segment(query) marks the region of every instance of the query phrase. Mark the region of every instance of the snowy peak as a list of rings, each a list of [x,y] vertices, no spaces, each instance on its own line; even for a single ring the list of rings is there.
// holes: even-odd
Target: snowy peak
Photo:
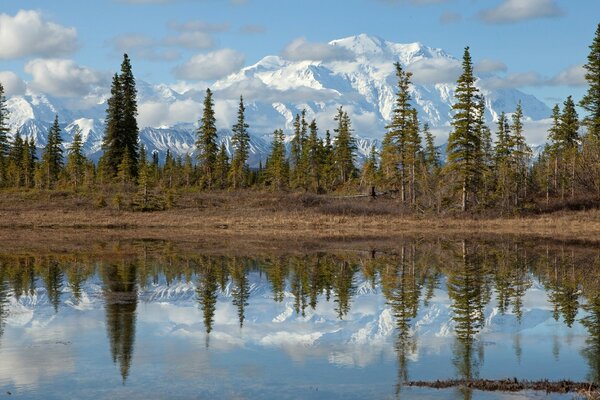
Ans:
[[[344,48],[350,51],[359,58],[370,58],[380,56],[384,56],[387,58],[397,58],[403,65],[407,65],[420,59],[440,57],[449,58],[453,58],[442,50],[428,47],[419,42],[409,43],[404,44],[387,41],[377,36],[362,34],[348,37],[329,42],[330,45]]]
[[[321,135],[335,127],[333,116],[341,105],[350,115],[354,131],[360,142],[359,159],[367,155],[372,143],[380,143],[392,114],[396,89],[394,63],[398,61],[414,74],[411,95],[422,123],[428,122],[439,144],[444,143],[450,128],[455,87],[453,74],[460,70],[460,61],[440,49],[428,47],[421,43],[396,43],[366,34],[359,34],[315,46],[302,42],[296,54],[270,55],[211,85],[217,113],[217,128],[226,132],[234,124],[240,95],[244,95],[250,132],[254,142],[252,160],[264,159],[267,154],[255,154],[254,151],[267,151],[274,129],[283,128],[287,136],[292,134],[294,117],[305,109],[308,120],[316,119]],[[177,156],[195,151],[195,124],[201,114],[205,88],[181,83],[175,85],[151,84],[137,79],[140,139],[149,152],[156,151],[163,155],[168,149]],[[38,147],[44,146],[49,126],[57,113],[62,127],[66,147],[78,129],[82,132],[86,154],[95,159],[100,153],[108,91],[107,87],[95,90],[95,100],[59,98],[33,93],[10,98],[7,103],[10,114],[9,123],[12,133],[21,128],[22,134],[35,137]],[[481,89],[486,98],[486,115],[490,124],[502,112],[513,112],[521,100],[526,119],[537,122],[550,116],[550,109],[535,97],[514,89]],[[531,143],[540,144],[541,134],[537,135]],[[443,80],[440,76],[450,67],[451,71]]]

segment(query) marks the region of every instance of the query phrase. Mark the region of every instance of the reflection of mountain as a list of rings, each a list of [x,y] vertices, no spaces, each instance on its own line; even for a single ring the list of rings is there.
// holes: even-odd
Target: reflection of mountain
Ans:
[[[116,265],[108,265],[103,268],[102,273],[105,286],[104,291],[104,297],[106,313],[106,325],[113,362],[118,363],[123,382],[127,379],[133,355],[135,338],[137,298],[136,269],[134,264],[123,263]]]
[[[0,308],[0,322],[12,329],[45,325],[53,318],[104,308],[107,335],[113,361],[118,364],[123,380],[127,379],[133,357],[135,337],[142,330],[157,329],[166,337],[210,340],[210,350],[222,351],[234,348],[278,349],[296,360],[319,358],[340,366],[367,366],[381,359],[394,360],[398,363],[398,385],[416,377],[420,359],[443,353],[448,364],[439,377],[475,378],[491,368],[486,341],[506,343],[517,367],[528,357],[528,345],[540,338],[546,338],[548,357],[557,361],[574,354],[562,354],[551,342],[554,337],[571,347],[563,337],[570,335],[585,349],[577,353],[582,365],[588,360],[591,380],[597,379],[600,362],[598,303],[593,277],[600,277],[600,269],[586,263],[590,254],[555,262],[551,257],[518,247],[501,247],[468,241],[445,244],[412,242],[400,245],[396,254],[326,254],[266,257],[164,256],[137,261],[134,257],[120,263],[83,263],[60,260],[35,263],[33,269],[21,268],[26,260],[0,258],[0,275],[6,287],[7,308]],[[570,329],[560,316],[571,306],[555,306],[555,302],[571,304],[570,296],[552,296],[555,290],[578,287],[576,309],[585,311],[576,317]],[[26,290],[32,276],[35,290]],[[63,277],[58,285],[49,277]],[[61,303],[55,316],[56,298]],[[589,339],[583,344],[586,331]]]

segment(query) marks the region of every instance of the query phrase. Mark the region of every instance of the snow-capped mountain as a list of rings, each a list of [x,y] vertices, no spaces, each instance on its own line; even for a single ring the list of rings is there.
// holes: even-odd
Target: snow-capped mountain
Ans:
[[[267,56],[255,64],[212,84],[221,139],[229,143],[231,134],[228,128],[233,125],[240,95],[244,96],[252,139],[251,166],[265,159],[273,129],[282,128],[290,135],[295,115],[306,109],[308,120],[316,118],[321,134],[335,126],[333,119],[337,107],[342,106],[351,116],[355,135],[359,138],[359,157],[366,155],[373,144],[379,144],[393,110],[396,81],[393,63],[399,61],[407,70],[415,72],[412,96],[422,122],[429,122],[441,145],[445,140],[452,114],[454,80],[434,81],[436,69],[449,65],[460,67],[460,61],[442,50],[428,47],[418,43],[403,44],[391,42],[375,37],[363,34],[329,42],[329,47],[336,56],[318,60],[289,60],[282,56]],[[157,151],[163,154],[169,149],[179,155],[194,152],[196,122],[201,114],[205,89],[163,84],[152,85],[138,80],[140,139],[149,152]],[[44,146],[51,121],[57,113],[63,129],[64,140],[67,147],[77,129],[82,132],[87,154],[96,160],[100,152],[108,88],[101,88],[93,106],[78,104],[71,99],[58,98],[28,91],[26,95],[8,98],[7,107],[10,113],[10,126],[13,132],[18,128],[22,134],[34,137],[38,146]],[[514,89],[488,89],[480,85],[486,100],[488,121],[493,121],[501,111],[512,112],[521,100],[525,117],[534,122],[550,116],[550,109],[537,98]]]

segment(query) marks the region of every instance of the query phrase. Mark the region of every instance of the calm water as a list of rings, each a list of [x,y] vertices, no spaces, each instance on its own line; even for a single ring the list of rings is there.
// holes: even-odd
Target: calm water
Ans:
[[[405,241],[392,251],[346,252],[282,256],[265,253],[249,257],[231,257],[180,250],[173,244],[135,243],[123,248],[91,248],[88,253],[0,254],[0,397],[23,398],[218,398],[233,399],[522,398],[547,398],[537,393],[508,394],[408,388],[407,381],[465,378],[567,379],[600,382],[600,250],[592,248],[512,242],[494,244],[470,241]]]

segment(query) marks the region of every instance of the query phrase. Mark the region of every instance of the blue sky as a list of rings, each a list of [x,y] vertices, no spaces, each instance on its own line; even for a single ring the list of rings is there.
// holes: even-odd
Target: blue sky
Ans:
[[[38,60],[50,58],[69,60],[70,64],[56,64],[54,68],[75,68],[85,79],[92,80],[94,72],[111,73],[119,66],[123,50],[130,52],[137,77],[153,83],[170,83],[189,78],[181,67],[194,57],[201,63],[216,54],[223,63],[237,66],[253,64],[266,55],[279,54],[292,42],[301,37],[314,44],[361,33],[379,36],[387,40],[404,43],[419,41],[428,46],[441,48],[460,58],[464,45],[470,45],[474,61],[486,59],[495,63],[496,71],[506,84],[533,94],[550,105],[572,93],[578,99],[585,91],[578,66],[584,63],[600,16],[600,0],[308,0],[298,1],[276,0],[3,0],[0,13],[0,71],[12,71],[25,81],[42,80],[52,67]],[[208,81],[218,78],[219,67],[214,74],[203,78]],[[33,25],[36,29],[23,29]]]

